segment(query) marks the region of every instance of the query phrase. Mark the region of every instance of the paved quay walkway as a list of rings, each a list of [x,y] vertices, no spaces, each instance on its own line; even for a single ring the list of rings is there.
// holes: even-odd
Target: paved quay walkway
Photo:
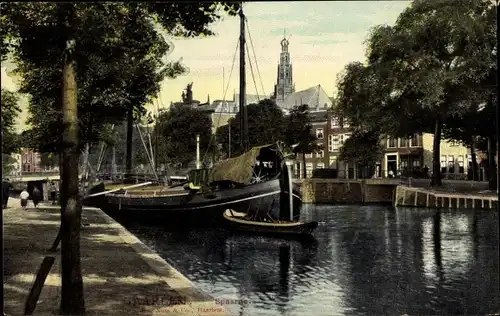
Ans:
[[[89,224],[81,229],[81,261],[84,286],[84,295],[87,315],[190,315],[215,316],[230,315],[222,306],[216,304],[214,299],[197,289],[191,282],[119,224],[99,209],[93,208],[84,208],[82,222]],[[25,211],[21,210],[19,200],[10,198],[8,209],[3,209],[4,223],[4,301],[6,315],[23,315],[26,299],[35,279],[36,274],[45,256],[56,256],[55,260],[41,293],[33,315],[58,315],[60,303],[60,246],[57,254],[48,251],[56,237],[60,223],[60,207],[41,205],[39,209],[34,209],[30,201],[29,208]]]

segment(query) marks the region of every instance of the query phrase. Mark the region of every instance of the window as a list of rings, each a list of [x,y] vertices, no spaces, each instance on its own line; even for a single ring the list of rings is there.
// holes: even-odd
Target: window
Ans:
[[[448,158],[448,172],[450,173],[454,173],[455,168],[454,167],[454,159],[453,155],[449,155]]]
[[[337,169],[337,156],[330,156],[329,159],[329,168]]]
[[[399,147],[409,147],[409,145],[410,139],[408,138],[401,138],[399,139],[400,145]]]
[[[341,144],[344,144],[347,139],[349,139],[351,135],[350,133],[345,133],[347,134],[340,135],[342,136],[341,140]]]
[[[339,128],[340,126],[338,117],[332,117],[331,120],[331,128]]]
[[[460,155],[462,156],[458,156],[458,161],[459,173],[462,174],[464,173],[464,156]]]
[[[441,164],[441,173],[446,173],[447,170],[446,165],[446,156],[441,156],[440,162]]]
[[[329,143],[328,141],[329,152],[339,151],[340,142],[339,135],[329,135]]]
[[[313,163],[306,163],[306,174],[307,178],[311,178],[313,169]]]
[[[316,169],[320,169],[325,168],[325,167],[324,163],[320,162],[321,163],[317,163],[316,168]]]
[[[388,140],[387,147],[390,148],[396,148],[397,146],[397,139],[395,138],[389,138]]]
[[[343,128],[349,128],[350,126],[350,125],[347,119],[343,119],[343,123],[342,121],[343,125]]]
[[[323,139],[324,137],[323,128],[319,128],[317,129],[316,130],[316,135],[317,139]]]
[[[459,146],[459,143],[455,141],[451,140],[450,142],[449,140],[450,147],[455,147]]]
[[[400,171],[402,171],[407,170],[408,166],[408,160],[406,159],[401,159],[400,164],[400,169],[399,167]]]
[[[306,153],[305,156],[305,158],[312,158],[312,153]]]
[[[320,151],[316,152],[316,158],[323,158],[324,156],[324,150],[318,150]]]
[[[419,135],[417,134],[415,134],[410,137],[410,145],[411,147],[415,147],[420,146],[419,137]]]
[[[416,159],[412,161],[413,170],[415,170],[419,168],[420,168],[420,160]]]

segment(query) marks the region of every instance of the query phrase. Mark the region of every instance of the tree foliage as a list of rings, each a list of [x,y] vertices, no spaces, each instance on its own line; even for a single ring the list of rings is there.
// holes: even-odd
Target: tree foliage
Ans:
[[[119,123],[125,119],[127,110],[132,106],[137,116],[145,114],[144,107],[159,90],[161,81],[167,77],[172,78],[186,71],[179,61],[169,62],[165,57],[172,48],[162,32],[169,35],[188,37],[212,35],[209,25],[219,19],[224,11],[234,14],[239,7],[236,3],[207,2],[178,4],[169,3],[80,3],[71,4],[76,13],[69,29],[75,34],[76,48],[74,53],[77,67],[78,89],[78,104],[81,146],[103,138],[103,125]],[[30,95],[30,111],[29,122],[32,127],[28,135],[42,152],[58,152],[61,144],[61,66],[65,35],[61,31],[60,22],[61,3],[2,3],[2,59],[10,54],[17,66],[15,73],[22,78],[20,91]]]
[[[488,1],[457,1],[448,0],[430,1],[416,0],[402,12],[394,26],[378,26],[373,29],[368,39],[367,58],[367,66],[358,63],[348,65],[345,72],[338,82],[340,111],[347,116],[354,126],[361,131],[379,132],[383,136],[399,137],[414,133],[433,131],[435,140],[433,151],[433,184],[439,185],[441,181],[439,164],[441,132],[446,129],[457,125],[459,120],[477,109],[479,103],[485,102],[492,90],[492,74],[496,72],[496,41],[495,18],[492,4]]]
[[[269,99],[265,99],[255,104],[251,104],[247,105],[249,140],[249,147],[261,146],[279,141],[283,141],[285,129],[285,119],[283,111],[277,106],[275,102]],[[222,156],[227,157],[229,153],[229,128],[231,128],[231,156],[236,156],[243,153],[240,144],[240,113],[238,112],[234,118],[229,120],[228,124],[218,128],[216,132],[216,141],[221,147]]]
[[[365,132],[354,130],[351,135],[344,143],[340,150],[339,159],[350,164],[372,167],[383,157],[383,148],[380,143],[380,134],[372,131]]]
[[[29,94],[32,135],[39,143],[38,149],[62,153],[61,179],[64,184],[61,191],[61,227],[55,245],[61,240],[61,314],[81,315],[85,313],[82,278],[80,264],[80,244],[81,206],[78,182],[78,170],[79,147],[99,138],[99,130],[103,125],[121,122],[130,111],[144,112],[143,106],[159,91],[159,84],[165,76],[174,76],[182,71],[182,66],[165,62],[162,57],[168,52],[168,44],[154,27],[159,26],[173,35],[193,36],[210,33],[207,25],[219,18],[218,3],[132,3],[68,3],[10,2],[0,4],[2,25],[0,33],[2,44],[2,59],[10,52],[17,66],[16,71],[22,79],[20,91]],[[225,4],[222,8],[230,11],[239,5]]]
[[[159,117],[156,127],[161,137],[160,141],[165,143],[164,153],[170,163],[180,165],[187,168],[187,164],[195,160],[196,150],[196,135],[200,135],[200,159],[202,159],[209,146],[212,135],[211,131],[212,123],[211,118],[208,112],[198,110],[189,106],[181,106],[172,107],[170,111],[162,113]]]
[[[309,153],[313,153],[322,149],[322,146],[318,145],[316,136],[313,131],[308,105],[304,104],[305,105],[296,106],[292,109],[286,119],[285,145],[293,146],[293,152],[297,154],[298,153],[304,154]]]
[[[2,153],[8,155],[19,150],[20,140],[15,130],[16,119],[21,110],[18,105],[18,97],[15,93],[8,90],[1,88],[1,101],[2,105],[1,116],[2,122],[1,126],[2,140]]]

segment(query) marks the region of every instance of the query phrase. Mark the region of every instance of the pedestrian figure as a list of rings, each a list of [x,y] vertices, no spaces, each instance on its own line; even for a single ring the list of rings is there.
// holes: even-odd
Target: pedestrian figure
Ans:
[[[391,169],[388,174],[389,178],[394,178],[394,173]]]
[[[42,199],[42,195],[40,190],[35,186],[33,191],[32,193],[32,197],[33,203],[36,209],[37,208],[39,203]]]
[[[425,180],[426,179],[428,178],[429,174],[428,175],[429,169],[427,165],[424,165],[423,172]]]
[[[56,203],[57,188],[56,187],[54,182],[52,181],[51,181],[49,189],[50,194],[52,202],[52,205],[55,205]]]
[[[8,201],[10,193],[10,189],[12,188],[12,184],[9,181],[9,179],[4,179],[6,180],[2,181],[2,193],[3,197],[2,204],[3,209],[7,208]]]
[[[23,210],[26,210],[27,205],[28,201],[29,195],[28,191],[25,189],[24,188],[20,195],[21,202],[21,206]]]

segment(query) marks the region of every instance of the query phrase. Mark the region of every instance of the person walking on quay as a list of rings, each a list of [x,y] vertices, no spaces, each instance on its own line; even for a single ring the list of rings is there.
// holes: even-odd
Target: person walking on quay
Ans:
[[[28,191],[25,189],[24,188],[20,195],[21,203],[22,210],[26,210],[27,205],[28,201],[29,195]]]
[[[42,195],[40,190],[35,186],[33,191],[32,193],[32,197],[33,203],[36,209],[37,208],[39,203],[42,199]]]
[[[54,182],[52,181],[51,181],[49,189],[50,194],[52,203],[52,205],[56,205],[56,201],[57,189]]]
[[[425,179],[428,179],[429,178],[429,174],[427,173],[429,173],[429,169],[427,165],[425,165],[423,169],[423,175]]]
[[[2,207],[3,209],[7,208],[9,196],[10,194],[10,189],[12,188],[12,184],[9,181],[9,179],[4,179],[6,180],[2,181],[2,195],[3,193]]]

